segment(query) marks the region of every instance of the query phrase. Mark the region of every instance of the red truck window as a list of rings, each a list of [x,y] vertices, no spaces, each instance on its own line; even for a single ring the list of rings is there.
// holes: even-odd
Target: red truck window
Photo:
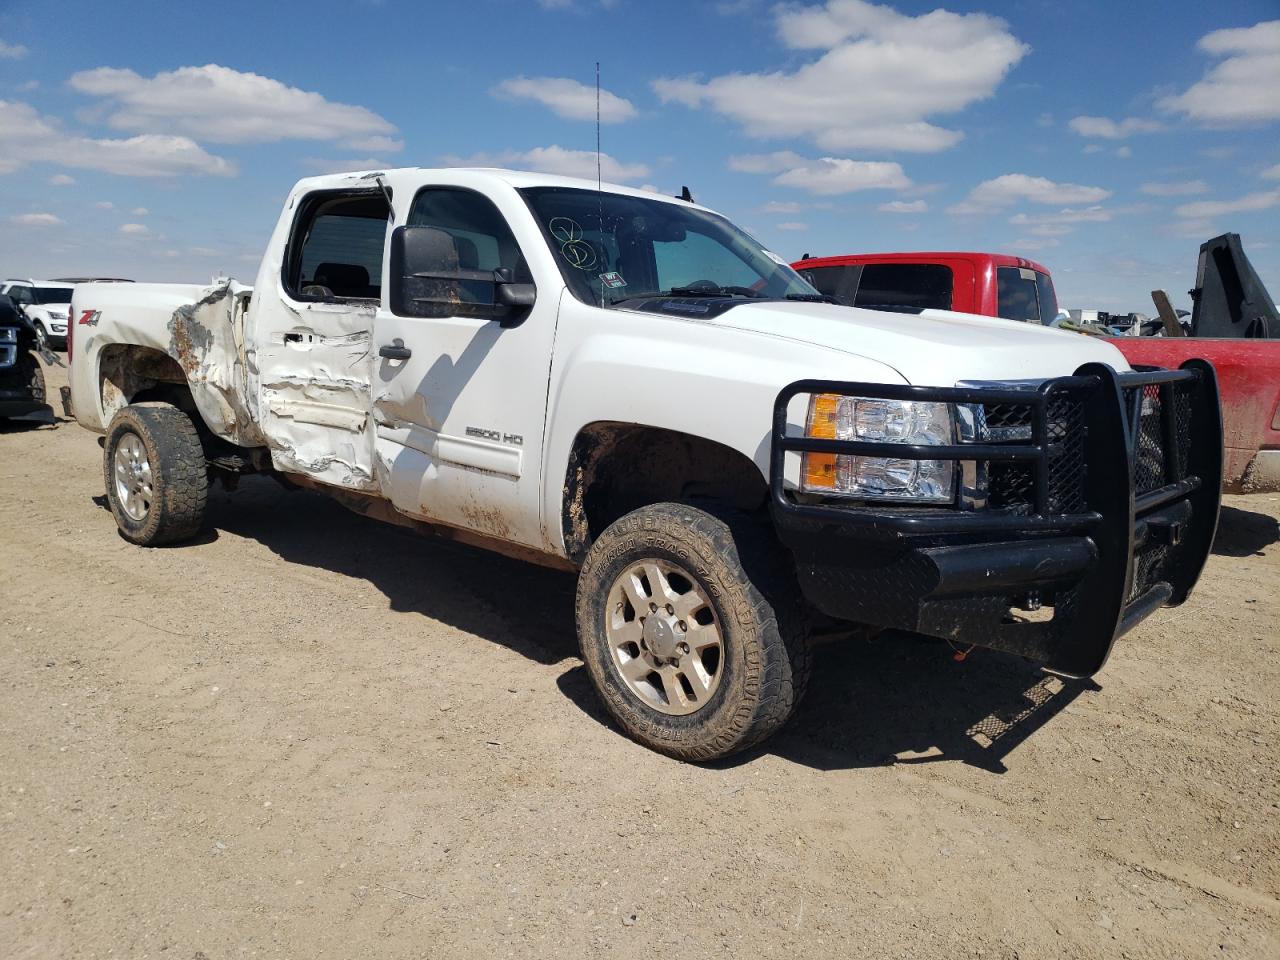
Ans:
[[[888,310],[952,309],[953,272],[950,267],[941,264],[885,263],[818,267],[802,270],[801,275],[823,294],[832,297],[842,305]]]
[[[908,309],[912,310],[935,309],[949,310],[952,305],[953,273],[950,267],[940,264],[890,264],[865,264],[853,305],[875,309]]]
[[[999,267],[997,271],[998,305],[998,316],[1006,319],[1043,324],[1050,324],[1055,318],[1058,311],[1055,291],[1049,276],[1027,268],[1011,267]]]
[[[801,270],[799,274],[822,294],[832,298],[841,305],[852,306],[862,268],[861,265],[819,267]]]

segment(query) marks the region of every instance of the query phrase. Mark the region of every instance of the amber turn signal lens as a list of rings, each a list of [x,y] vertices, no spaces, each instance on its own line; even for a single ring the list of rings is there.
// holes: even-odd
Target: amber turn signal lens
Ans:
[[[823,439],[836,439],[836,427],[839,396],[832,394],[816,394],[811,397],[806,433],[808,437]],[[808,489],[836,489],[837,455],[833,454],[808,452],[804,454],[802,460],[803,488]]]

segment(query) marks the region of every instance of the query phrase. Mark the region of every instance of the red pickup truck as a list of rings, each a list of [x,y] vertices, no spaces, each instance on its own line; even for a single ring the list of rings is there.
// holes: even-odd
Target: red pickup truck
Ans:
[[[1224,489],[1233,492],[1280,490],[1280,341],[1274,320],[1275,307],[1241,249],[1238,235],[1228,234],[1203,244],[1194,291],[1193,329],[1208,335],[1189,337],[1109,337],[1131,364],[1177,368],[1191,358],[1208,359],[1218,371],[1224,422]],[[1058,305],[1049,270],[1034,261],[1003,254],[960,252],[918,252],[806,257],[791,265],[822,293],[845,305],[902,312],[941,309],[1048,324],[1058,315]]]

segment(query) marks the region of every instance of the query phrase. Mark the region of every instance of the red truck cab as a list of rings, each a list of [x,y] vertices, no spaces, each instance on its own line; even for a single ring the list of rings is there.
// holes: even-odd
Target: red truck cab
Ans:
[[[845,255],[803,259],[791,265],[820,292],[844,305],[898,311],[937,309],[999,317],[1048,325],[1057,316],[1058,304],[1049,270],[1032,260],[1003,254],[964,252],[912,252]]]

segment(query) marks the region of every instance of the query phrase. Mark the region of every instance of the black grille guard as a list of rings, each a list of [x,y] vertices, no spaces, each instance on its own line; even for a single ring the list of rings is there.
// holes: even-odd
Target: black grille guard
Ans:
[[[1193,359],[1178,370],[1142,369],[1121,373],[1104,364],[1083,365],[1073,376],[1050,379],[1032,389],[997,387],[925,387],[819,380],[798,381],[784,388],[775,401],[770,468],[771,506],[780,537],[794,551],[802,587],[816,607],[833,616],[926,633],[1032,656],[1057,672],[1082,677],[1101,669],[1115,640],[1159,607],[1183,603],[1201,573],[1210,551],[1219,513],[1222,463],[1222,426],[1215,370],[1208,362]],[[988,470],[1026,477],[1020,502],[1005,508],[924,507],[855,501],[801,502],[785,483],[786,454],[804,452],[951,461],[985,464]],[[942,446],[808,438],[788,430],[787,407],[796,395],[822,393],[883,399],[979,405],[986,411],[1015,407],[1025,412],[1031,438],[1000,442],[978,440]],[[1041,595],[1053,610],[1048,622],[1009,622],[1009,607]]]

